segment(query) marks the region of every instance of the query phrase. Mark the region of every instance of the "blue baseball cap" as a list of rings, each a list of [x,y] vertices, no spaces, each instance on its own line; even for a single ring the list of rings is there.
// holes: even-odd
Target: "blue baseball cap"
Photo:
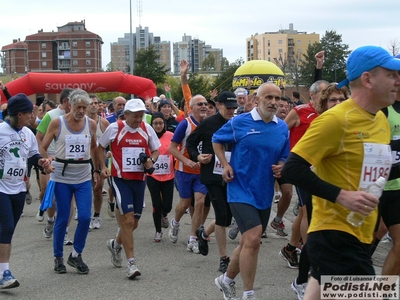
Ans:
[[[391,70],[400,70],[400,59],[394,57],[390,55],[388,51],[381,47],[375,46],[364,46],[356,49],[351,53],[347,61],[346,65],[347,71],[347,78],[338,84],[338,89],[348,84],[349,82],[354,80],[361,76],[363,72],[369,71],[376,67],[382,67]]]

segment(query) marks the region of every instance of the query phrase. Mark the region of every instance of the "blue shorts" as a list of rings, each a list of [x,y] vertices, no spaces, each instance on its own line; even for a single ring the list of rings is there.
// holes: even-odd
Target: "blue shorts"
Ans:
[[[179,194],[180,197],[184,199],[191,198],[193,194],[193,193],[198,192],[206,195],[207,194],[207,190],[205,185],[200,182],[200,175],[198,174],[192,174],[179,171],[175,170],[175,175],[177,183],[177,187]]]
[[[111,177],[111,183],[112,188],[116,201],[117,207],[120,211],[121,215],[131,212],[134,212],[135,218],[139,219],[141,216],[143,208],[144,197],[146,182],[138,180],[127,180],[116,177]]]

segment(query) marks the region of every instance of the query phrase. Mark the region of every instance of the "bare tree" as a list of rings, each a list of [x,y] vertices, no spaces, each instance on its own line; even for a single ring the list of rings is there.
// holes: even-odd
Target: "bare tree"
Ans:
[[[281,69],[285,76],[287,81],[287,83],[295,85],[298,90],[300,83],[301,72],[300,74],[300,67],[302,60],[302,56],[300,53],[296,53],[291,56],[287,55],[286,57],[279,56],[279,58],[274,58],[274,61],[277,66]]]
[[[389,52],[394,56],[396,56],[400,51],[400,41],[397,38],[389,40],[388,47]]]

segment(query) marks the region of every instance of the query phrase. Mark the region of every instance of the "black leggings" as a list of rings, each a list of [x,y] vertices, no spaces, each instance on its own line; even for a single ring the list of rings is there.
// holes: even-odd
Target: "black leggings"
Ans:
[[[147,180],[147,184],[151,197],[153,209],[153,219],[156,231],[157,232],[161,232],[161,215],[166,216],[172,209],[173,196],[174,188],[174,179],[166,181],[159,181],[148,175]]]
[[[231,224],[232,216],[229,205],[227,201],[227,188],[228,187],[214,184],[206,184],[207,190],[212,204],[214,209],[215,217],[215,222],[217,226],[227,227]]]
[[[21,192],[14,195],[10,195],[0,192],[0,244],[11,244],[12,238],[17,224],[23,211],[24,206],[25,202],[26,192]]]

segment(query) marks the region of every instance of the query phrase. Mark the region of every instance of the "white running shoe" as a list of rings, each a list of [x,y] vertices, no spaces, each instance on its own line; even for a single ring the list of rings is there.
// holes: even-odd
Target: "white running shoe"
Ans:
[[[134,261],[131,261],[127,263],[126,272],[127,270],[127,277],[131,279],[135,278],[136,276],[140,276],[141,274]]]
[[[122,259],[121,255],[122,247],[118,248],[120,249],[115,249],[114,246],[114,239],[111,239],[107,241],[107,246],[109,250],[111,253],[111,261],[114,266],[118,268],[121,268],[122,266]]]
[[[100,219],[99,217],[93,217],[90,224],[89,228],[92,229],[99,229],[101,228],[101,224]]]
[[[239,300],[239,299],[236,294],[235,286],[235,282],[233,281],[228,285],[223,283],[224,274],[221,275],[215,279],[215,283],[216,285],[220,290],[223,294],[224,299],[227,300]]]
[[[295,279],[291,284],[291,288],[297,296],[298,298],[298,300],[303,300],[303,299],[307,285],[307,282],[302,284],[297,284],[296,281],[298,279]]]
[[[173,225],[174,219],[172,219],[171,222],[171,226],[169,230],[169,238],[172,243],[176,243],[178,239],[179,227],[179,225]]]
[[[198,241],[196,240],[191,240],[193,241],[188,241],[187,244],[187,251],[194,252],[192,253],[199,254],[200,252],[198,244]]]
[[[161,232],[156,232],[153,241],[158,243],[162,241],[162,239],[163,233]]]

